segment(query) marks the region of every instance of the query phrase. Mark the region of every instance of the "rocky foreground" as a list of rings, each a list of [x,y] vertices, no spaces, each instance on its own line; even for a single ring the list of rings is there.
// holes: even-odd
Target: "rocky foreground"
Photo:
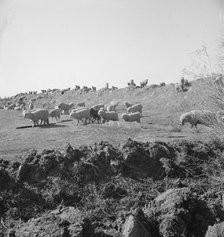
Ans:
[[[74,148],[67,144],[63,151],[49,150],[44,150],[40,153],[34,150],[25,155],[23,163],[0,160],[0,211],[1,219],[0,228],[1,236],[52,236],[107,237],[111,236],[134,237],[194,237],[213,237],[224,236],[223,180],[224,168],[224,142],[217,138],[209,142],[193,141],[175,141],[168,143],[158,142],[148,143],[141,143],[129,139],[125,144],[115,147],[106,142]]]

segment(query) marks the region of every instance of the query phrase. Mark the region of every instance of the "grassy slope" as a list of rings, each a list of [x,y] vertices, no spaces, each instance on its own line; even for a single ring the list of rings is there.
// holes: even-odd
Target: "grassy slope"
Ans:
[[[218,95],[218,92],[211,81],[203,79],[192,82],[192,87],[186,92],[177,92],[172,84],[163,87],[153,88],[148,87],[135,89],[123,88],[113,92],[108,92],[98,91],[94,93],[90,93],[78,95],[76,91],[72,90],[62,95],[60,93],[49,95],[45,95],[44,98],[35,102],[35,107],[40,108],[44,107],[52,108],[60,102],[73,102],[76,104],[80,102],[85,102],[86,106],[90,106],[101,103],[108,103],[113,100],[121,102],[118,108],[119,116],[123,112],[125,112],[124,101],[133,102],[139,102],[143,104],[143,117],[140,124],[135,123],[113,122],[104,125],[92,124],[85,126],[81,125],[77,126],[75,121],[67,121],[69,116],[63,116],[61,122],[52,127],[44,128],[40,128],[14,129],[19,126],[31,125],[29,121],[22,118],[21,112],[15,111],[0,110],[0,134],[1,138],[0,145],[0,154],[2,158],[13,159],[14,156],[19,159],[24,152],[31,148],[42,150],[45,148],[60,148],[68,142],[74,145],[89,144],[103,140],[107,140],[113,144],[118,144],[123,142],[129,137],[136,140],[141,141],[164,140],[189,138],[190,139],[207,139],[211,134],[214,135],[212,129],[202,126],[200,133],[193,133],[188,125],[183,128],[181,132],[173,132],[172,129],[178,126],[180,114],[193,109],[208,109],[215,111],[219,108],[212,98],[214,95]],[[39,95],[27,95],[28,100]]]

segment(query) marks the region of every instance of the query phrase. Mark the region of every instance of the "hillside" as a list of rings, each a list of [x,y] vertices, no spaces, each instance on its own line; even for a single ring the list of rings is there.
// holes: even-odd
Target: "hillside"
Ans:
[[[74,90],[69,91],[62,95],[61,93],[25,95],[26,107],[31,99],[36,99],[34,104],[35,108],[52,108],[60,102],[85,102],[86,106],[113,101],[119,101],[118,112],[120,117],[122,112],[126,111],[123,102],[140,102],[143,106],[143,116],[140,123],[134,122],[112,121],[101,124],[93,123],[85,125],[81,124],[76,125],[76,121],[71,120],[68,115],[62,115],[60,122],[51,121],[50,125],[31,127],[29,120],[23,118],[21,111],[10,109],[0,109],[0,235],[1,236],[60,236],[69,237],[73,236],[92,237],[140,237],[144,236],[163,237],[212,237],[223,236],[224,225],[223,186],[224,157],[223,126],[208,126],[199,125],[199,132],[192,130],[189,124],[179,128],[179,118],[181,113],[194,109],[208,109],[214,112],[223,108],[223,89],[215,87],[211,79],[193,81],[187,92],[178,92],[172,84],[161,87],[148,86],[144,88],[124,88],[111,92],[104,90],[89,93],[81,94]],[[22,95],[18,95],[8,99],[8,105],[17,102]],[[6,106],[7,100],[1,100],[2,106]]]
[[[76,127],[76,121],[72,121],[67,115],[63,115],[60,122],[49,127],[16,129],[16,127],[30,126],[30,121],[22,117],[21,111],[9,110],[0,110],[0,118],[1,122],[0,127],[1,131],[0,154],[3,158],[11,159],[12,155],[18,158],[23,156],[23,152],[32,148],[40,150],[47,148],[51,149],[63,147],[68,142],[74,146],[79,145],[90,144],[104,140],[108,141],[115,145],[117,145],[125,141],[129,138],[144,142],[158,140],[166,141],[185,138],[192,139],[199,139],[203,137],[204,141],[214,135],[213,129],[205,126],[200,126],[200,133],[192,132],[189,125],[185,125],[180,132],[179,128],[179,118],[182,113],[194,109],[210,109],[213,111],[220,109],[211,97],[217,92],[210,80],[203,80],[193,81],[191,86],[187,92],[177,92],[172,84],[166,86],[153,88],[149,86],[145,88],[139,88],[135,89],[125,88],[111,92],[99,90],[93,93],[87,93],[79,95],[76,91],[72,90],[63,95],[56,93],[48,95],[26,95],[27,101],[42,96],[43,98],[36,100],[34,104],[35,108],[52,108],[60,102],[74,102],[74,104],[81,102],[85,102],[86,106],[90,106],[101,103],[108,103],[111,101],[119,101],[120,103],[117,109],[120,117],[126,110],[123,104],[124,101],[133,102],[140,102],[143,106],[143,117],[140,124],[136,123],[127,123],[120,120],[119,122],[111,122],[103,124],[89,124],[85,126],[81,124]],[[16,101],[20,97],[12,97],[11,100]],[[50,120],[51,124],[56,121]]]

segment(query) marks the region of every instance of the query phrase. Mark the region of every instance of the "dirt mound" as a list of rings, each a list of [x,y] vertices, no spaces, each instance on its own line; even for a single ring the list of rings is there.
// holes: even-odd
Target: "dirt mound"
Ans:
[[[112,175],[113,175],[117,174],[122,157],[120,151],[108,143],[106,142],[102,142],[98,144],[93,145],[95,146],[83,147],[81,149],[82,154],[83,152],[83,156],[80,161],[74,164],[74,168],[73,170],[75,175],[77,179],[77,182],[85,184],[86,183],[92,181],[98,182],[102,180],[105,180]]]
[[[2,185],[0,189],[0,216],[5,224],[0,229],[4,234],[10,229],[26,233],[43,230],[47,233],[51,230],[67,236],[71,235],[73,229],[84,236],[117,236],[121,234],[123,225],[128,218],[130,226],[135,225],[140,229],[142,225],[147,233],[153,233],[154,237],[159,235],[168,236],[188,236],[192,234],[201,237],[205,235],[208,226],[224,221],[223,209],[221,205],[222,201],[220,196],[223,192],[222,183],[222,177],[224,166],[223,156],[224,146],[222,142],[214,141],[207,143],[196,141],[176,141],[172,143],[156,142],[139,142],[129,139],[123,145],[116,147],[105,141],[91,145],[73,148],[69,143],[61,151],[46,149],[39,153],[35,150],[32,150],[24,156],[24,162],[11,163],[3,160],[0,161],[0,181]],[[136,209],[145,209],[145,214],[139,216],[132,212],[130,218],[130,211]],[[67,216],[77,216],[78,221]],[[78,228],[74,227],[74,223],[79,223]],[[215,177],[210,175],[215,173]]]
[[[122,170],[122,174],[127,175],[133,177],[160,177],[164,171],[163,165],[160,159],[163,158],[171,159],[173,153],[172,148],[168,146],[164,142],[147,143],[143,143],[134,141],[130,139],[122,146],[121,150],[123,155],[124,160],[122,163],[123,166]]]
[[[213,210],[209,207],[207,203],[199,199],[199,197],[189,188],[181,188],[179,189],[170,189],[158,196],[147,208],[145,212],[149,219],[149,221],[154,228],[158,230],[160,235],[169,237],[174,236],[190,236],[192,235],[200,237],[204,237],[208,226],[216,222],[217,215],[215,216]],[[224,219],[224,212],[221,211],[218,216],[220,219]],[[222,210],[221,205],[217,207],[213,207],[213,209],[217,208],[217,209]]]
[[[73,207],[68,207],[64,208],[60,208],[53,210],[55,211],[50,211],[44,214],[40,217],[30,219],[28,222],[24,223],[14,230],[16,235],[22,234],[22,236],[46,236],[54,235],[61,236],[78,236],[89,237],[93,236],[93,229],[87,219],[83,218],[81,212]]]

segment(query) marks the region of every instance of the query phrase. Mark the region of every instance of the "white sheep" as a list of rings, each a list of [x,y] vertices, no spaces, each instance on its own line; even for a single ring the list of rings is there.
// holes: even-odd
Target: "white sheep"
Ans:
[[[111,101],[109,105],[106,105],[106,110],[109,111],[116,111],[116,107],[118,106],[119,102],[115,101]]]
[[[145,87],[148,83],[148,79],[144,79],[146,80],[140,82],[140,86],[141,88]]]
[[[107,111],[115,111],[116,110],[116,106],[114,105],[108,105],[106,108]]]
[[[79,120],[85,119],[83,123],[86,124],[88,118],[90,122],[90,109],[88,108],[81,108],[83,109],[76,110],[72,110],[70,114],[70,117],[76,119],[78,121],[77,124],[77,125],[79,124]]]
[[[194,110],[187,112],[181,115],[180,118],[180,125],[182,126],[186,123],[190,123],[192,129],[195,125],[196,130],[197,129],[197,125],[200,124],[208,126],[211,125],[217,124],[221,121],[220,120],[219,116],[220,117],[218,112],[216,113],[206,110]]]
[[[79,107],[77,108],[73,108],[70,112],[70,113],[75,112],[79,110],[82,110],[87,108],[85,107]]]
[[[33,122],[33,126],[31,127],[33,127],[39,123],[39,119],[41,125],[43,121],[45,125],[46,124],[49,124],[49,114],[48,110],[44,109],[39,109],[37,110],[32,111],[24,110],[23,113],[23,117],[29,119]]]
[[[104,104],[98,104],[93,106],[90,108],[94,108],[94,109],[99,111],[101,108],[104,108]]]
[[[179,83],[175,83],[174,86],[175,90],[180,91],[182,91],[181,86],[181,84]]]
[[[50,110],[49,113],[49,117],[55,118],[56,122],[58,120],[60,120],[60,116],[61,114],[59,109],[57,108]]]
[[[136,113],[126,114],[128,113],[123,113],[121,116],[121,118],[125,121],[130,122],[135,121],[140,123],[140,120],[141,116],[140,112],[134,112]]]
[[[29,110],[33,110],[34,109],[34,105],[32,101],[29,103]]]
[[[120,120],[118,118],[118,113],[117,113],[114,111],[105,111],[101,109],[101,110],[98,111],[98,115],[102,118],[103,121],[107,121],[112,120],[112,121],[116,121]]]
[[[143,106],[140,104],[136,104],[132,106],[127,109],[128,114],[129,113],[140,112],[141,116],[142,114],[142,110]]]

